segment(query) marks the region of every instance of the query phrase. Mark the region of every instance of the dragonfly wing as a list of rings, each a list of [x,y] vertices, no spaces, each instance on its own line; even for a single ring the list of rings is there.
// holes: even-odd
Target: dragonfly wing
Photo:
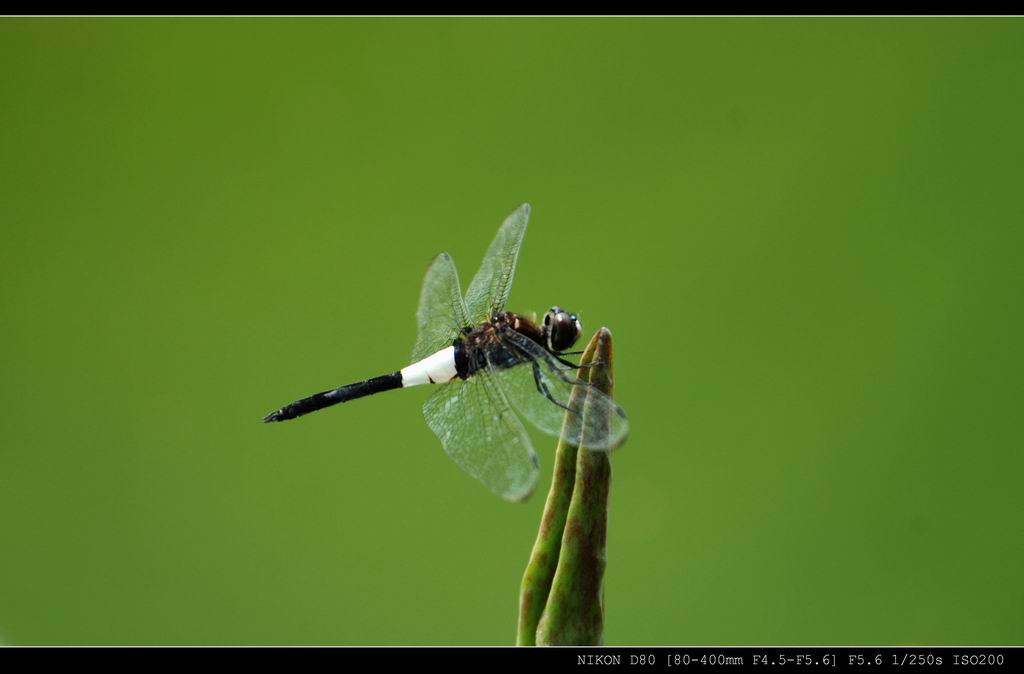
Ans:
[[[416,362],[452,344],[462,328],[469,325],[466,307],[462,297],[457,271],[451,257],[446,253],[440,253],[432,262],[426,273],[423,283],[417,315],[418,333],[412,356],[412,362]]]
[[[606,451],[621,446],[628,434],[628,420],[623,410],[606,394],[578,378],[575,372],[529,338],[514,331],[506,330],[500,336],[506,350],[513,350],[519,354],[521,364],[508,368],[496,367],[497,361],[491,363],[490,372],[514,408],[541,431],[578,446],[584,444],[588,449]]]
[[[455,380],[443,385],[424,402],[423,410],[427,423],[440,440],[445,450],[458,466],[488,487],[494,493],[510,501],[521,501],[529,497],[536,485],[539,471],[537,457],[526,431],[513,412],[501,392],[488,377],[488,372],[482,372],[465,380]]]
[[[470,284],[466,294],[466,304],[474,324],[487,319],[504,308],[510,292],[519,251],[527,225],[530,213],[529,204],[523,204],[506,218],[489,247],[479,269]]]

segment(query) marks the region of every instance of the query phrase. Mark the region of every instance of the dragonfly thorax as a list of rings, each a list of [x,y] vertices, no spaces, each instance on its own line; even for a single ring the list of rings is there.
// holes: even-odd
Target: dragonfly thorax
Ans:
[[[529,356],[520,348],[509,344],[502,336],[509,332],[515,332],[548,351],[558,355],[574,345],[581,334],[581,324],[577,317],[558,307],[554,307],[545,314],[543,324],[539,326],[526,316],[510,312],[499,312],[474,327],[464,327],[453,345],[457,375],[464,379],[489,366],[501,369],[513,367],[529,360]]]
[[[538,345],[546,348],[544,332],[531,320],[525,316],[510,312],[499,312],[472,328],[463,328],[462,334],[454,341],[457,375],[464,379],[489,365],[503,369],[517,365],[523,361],[523,355],[503,341],[502,334],[509,331],[519,333]]]

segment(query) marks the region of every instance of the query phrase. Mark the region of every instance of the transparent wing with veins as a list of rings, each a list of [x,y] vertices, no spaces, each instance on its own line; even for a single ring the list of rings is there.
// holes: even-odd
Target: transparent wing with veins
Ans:
[[[426,273],[423,283],[417,315],[417,338],[412,355],[412,362],[416,362],[452,344],[462,328],[469,325],[467,309],[463,300],[457,272],[449,253],[441,253],[433,260]]]
[[[495,351],[489,354],[489,372],[517,412],[540,430],[555,437],[562,437],[572,445],[584,445],[591,450],[607,451],[620,446],[628,434],[628,421],[624,412],[608,395],[578,378],[574,370],[561,362],[552,354],[524,335],[507,329],[500,334],[505,353]],[[521,363],[512,367],[500,367],[501,361],[508,362],[510,353],[521,359]],[[586,398],[586,409],[584,414],[584,398]]]
[[[508,299],[511,288],[520,247],[525,233],[530,213],[530,205],[523,204],[507,217],[486,252],[480,267],[470,283],[466,293],[466,303],[469,317],[475,324],[488,319],[495,313],[503,310]]]
[[[437,436],[446,452],[461,469],[480,481],[493,492],[506,499],[514,501],[526,499],[533,492],[538,476],[538,459],[529,438],[505,397],[485,369],[466,380],[457,379],[442,385],[428,397],[423,406],[424,417],[428,425]],[[417,315],[418,327],[417,341],[413,351],[413,362],[418,361],[452,344],[463,328],[472,325],[462,296],[455,266],[449,255],[445,252],[434,259],[425,276]]]
[[[501,391],[490,378],[488,371],[483,371],[465,380],[457,379],[443,385],[424,402],[423,411],[427,423],[440,440],[446,452],[459,467],[481,482],[494,493],[510,501],[521,501],[530,496],[536,485],[539,471],[536,453],[524,428],[513,412]]]

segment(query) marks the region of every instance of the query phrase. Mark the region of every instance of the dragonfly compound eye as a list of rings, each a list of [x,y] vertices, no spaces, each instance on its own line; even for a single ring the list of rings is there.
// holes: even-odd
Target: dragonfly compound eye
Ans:
[[[581,331],[581,325],[576,317],[560,309],[554,309],[547,314],[545,323],[548,330],[547,338],[549,348],[555,351],[563,351],[572,347],[578,339]],[[552,318],[550,323],[546,322],[548,317]]]

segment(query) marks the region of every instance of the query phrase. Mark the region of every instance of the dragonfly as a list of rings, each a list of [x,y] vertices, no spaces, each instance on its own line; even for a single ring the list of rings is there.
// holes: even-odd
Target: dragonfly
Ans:
[[[627,415],[610,397],[577,376],[578,366],[567,360],[583,329],[578,317],[556,305],[546,312],[540,325],[533,317],[505,310],[531,208],[523,203],[501,225],[463,297],[456,268],[449,253],[437,254],[427,270],[422,287],[417,314],[418,331],[410,365],[395,372],[324,391],[288,404],[266,416],[264,422],[283,422],[341,403],[390,390],[428,384],[439,386],[423,403],[424,418],[454,462],[494,493],[510,501],[522,501],[533,492],[539,473],[539,460],[520,416],[543,432],[590,451],[609,451],[621,445],[628,433]]]

